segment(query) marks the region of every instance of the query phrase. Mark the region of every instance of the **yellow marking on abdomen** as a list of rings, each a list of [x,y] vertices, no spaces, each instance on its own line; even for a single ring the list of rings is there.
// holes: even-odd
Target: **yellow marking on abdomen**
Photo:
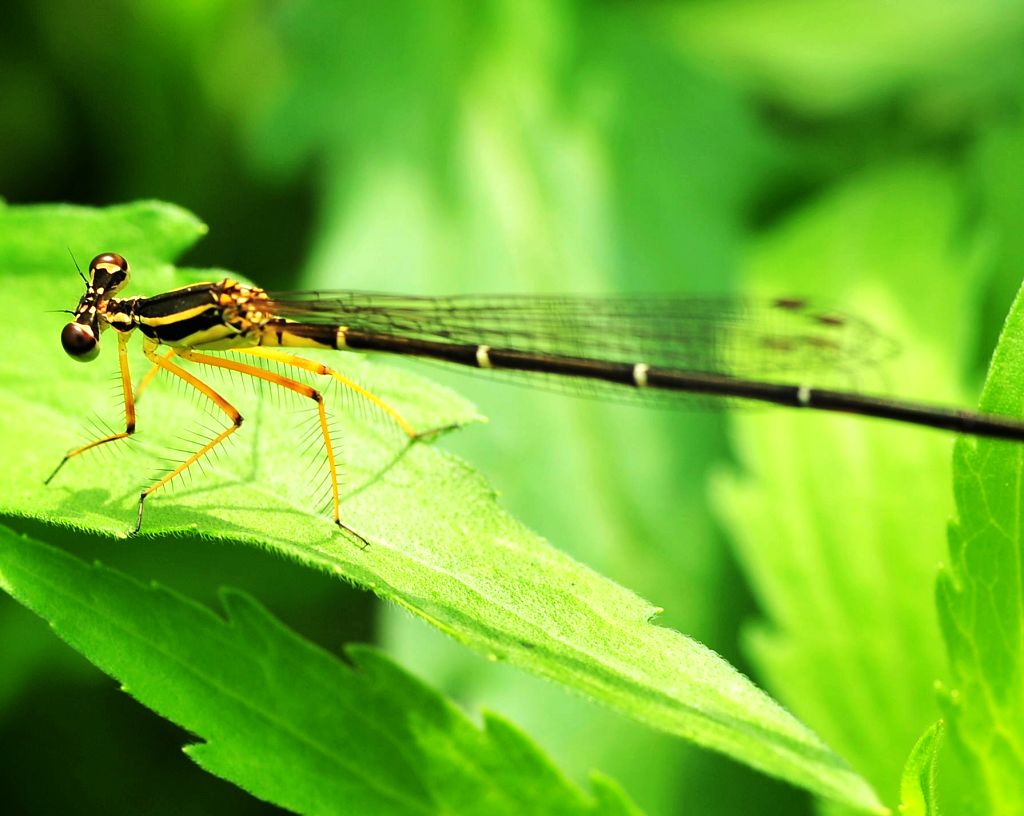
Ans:
[[[643,363],[636,363],[633,368],[633,376],[634,384],[639,388],[643,388],[648,386],[648,373],[650,369],[650,365]]]
[[[336,347],[331,343],[326,343],[321,340],[301,334],[288,331],[286,325],[279,322],[264,326],[255,331],[250,335],[254,338],[248,346],[305,348],[320,349],[333,349]]]
[[[196,332],[181,339],[169,341],[162,339],[158,342],[172,348],[178,348],[204,350],[226,350],[249,347],[256,344],[251,335],[239,332],[230,326],[221,324],[200,332]]]

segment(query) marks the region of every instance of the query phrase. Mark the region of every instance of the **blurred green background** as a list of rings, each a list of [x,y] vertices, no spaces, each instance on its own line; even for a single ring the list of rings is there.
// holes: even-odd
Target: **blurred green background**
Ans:
[[[158,197],[188,207],[210,225],[210,234],[183,262],[230,269],[270,287],[356,288],[416,292],[724,293],[753,290],[816,295],[878,311],[926,375],[891,377],[907,396],[971,399],[1024,265],[1024,8],[1015,2],[938,0],[720,0],[682,3],[451,1],[331,2],[11,2],[0,30],[0,194],[11,203],[66,201],[95,205]],[[709,497],[709,481],[738,458],[757,471],[751,433],[773,418],[756,416],[733,432],[726,414],[655,411],[569,399],[425,368],[475,400],[492,422],[445,442],[488,474],[513,512],[560,547],[665,609],[661,622],[701,640],[762,682],[842,751],[890,802],[899,768],[885,762],[812,715],[743,625],[759,615],[754,593],[776,622],[785,617],[744,530],[722,507],[742,500],[725,486]],[[593,767],[615,777],[650,814],[810,813],[806,795],[466,651],[373,597],[259,552],[181,539],[135,547],[77,537],[64,545],[212,604],[216,586],[247,588],[290,624],[331,649],[348,640],[378,641],[402,663],[471,709],[485,705],[514,719],[578,781]],[[272,810],[194,767],[178,748],[189,737],[142,708],[53,638],[44,624],[4,597],[0,602],[0,780],[10,812],[246,813]],[[947,496],[947,442],[935,453],[906,455],[909,472],[935,462],[933,492]],[[932,598],[928,572],[943,552],[941,516],[922,555],[921,610]],[[927,689],[920,717],[911,718],[891,749],[898,759],[929,722]],[[934,639],[918,666],[923,684],[941,672],[942,645]],[[935,254],[923,257],[881,237],[903,229]],[[849,700],[838,693],[825,704],[839,721]]]

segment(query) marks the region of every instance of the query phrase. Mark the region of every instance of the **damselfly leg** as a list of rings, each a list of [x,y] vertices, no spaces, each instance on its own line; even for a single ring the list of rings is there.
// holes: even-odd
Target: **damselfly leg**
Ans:
[[[136,423],[136,401],[161,371],[166,371],[213,403],[229,419],[229,425],[216,433],[140,493],[134,534],[141,530],[146,498],[194,466],[234,434],[243,423],[242,414],[214,388],[174,362],[175,357],[264,381],[315,402],[317,413],[317,428],[326,457],[333,522],[365,544],[365,538],[342,521],[337,455],[321,390],[300,381],[262,367],[205,352],[232,350],[317,375],[328,376],[358,398],[372,405],[411,440],[420,438],[411,424],[384,400],[334,369],[291,353],[261,347],[270,315],[259,313],[258,305],[267,299],[261,290],[230,282],[185,287],[153,298],[114,299],[114,295],[128,282],[128,264],[119,254],[107,253],[92,259],[86,292],[74,313],[75,319],[61,332],[64,350],[75,359],[86,361],[97,357],[101,332],[113,327],[118,335],[120,383],[124,403],[125,431],[107,435],[69,451],[45,481],[49,483],[69,460],[88,451],[134,434]],[[127,341],[136,328],[145,335],[143,349],[152,366],[135,389],[132,385],[127,354]],[[284,333],[277,332],[266,335],[270,344],[281,344]]]
[[[44,484],[49,484],[57,474],[69,460],[84,453],[109,443],[128,438],[135,433],[136,425],[136,417],[135,402],[132,389],[127,352],[128,335],[122,335],[118,337],[119,343],[118,347],[120,372],[120,379],[124,402],[125,428],[123,432],[113,433],[71,450],[60,461],[48,477],[44,480]]]

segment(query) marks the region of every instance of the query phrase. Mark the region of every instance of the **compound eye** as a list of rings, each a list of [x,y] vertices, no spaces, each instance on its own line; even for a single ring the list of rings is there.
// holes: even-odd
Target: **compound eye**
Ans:
[[[129,269],[127,261],[120,255],[115,253],[104,253],[94,257],[90,264],[90,293],[100,300],[109,299],[125,286],[129,277]]]
[[[67,324],[61,332],[61,343],[66,353],[74,359],[81,361],[90,361],[96,358],[99,352],[98,339],[90,326],[82,323],[73,322]]]
[[[120,255],[116,253],[103,253],[94,257],[90,264],[90,270],[95,271],[98,267],[109,272],[118,272],[127,273],[128,267],[127,261]]]

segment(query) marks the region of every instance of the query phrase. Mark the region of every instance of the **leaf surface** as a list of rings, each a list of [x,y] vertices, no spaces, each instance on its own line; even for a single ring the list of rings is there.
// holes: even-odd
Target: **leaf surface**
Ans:
[[[721,475],[713,495],[766,616],[748,631],[750,652],[767,687],[806,722],[811,723],[885,797],[895,799],[907,755],[923,730],[941,715],[932,690],[945,665],[932,588],[950,510],[950,435],[888,422],[833,415],[749,411],[732,417],[743,471]],[[969,282],[976,271],[974,242],[957,242],[959,202],[955,178],[940,168],[907,165],[863,174],[814,201],[756,245],[747,264],[752,284],[768,292],[790,291],[810,297],[820,290],[836,293],[843,307],[870,318],[887,337],[892,331],[903,352],[878,371],[849,371],[849,387],[956,405],[963,400],[954,378],[958,356],[969,344]]]
[[[479,652],[553,679],[659,729],[694,741],[828,797],[868,809],[879,806],[869,787],[821,740],[715,653],[674,631],[651,624],[656,608],[559,552],[503,512],[482,477],[453,456],[424,444],[406,447],[387,424],[359,422],[355,411],[336,412],[337,436],[344,441],[344,520],[371,544],[363,550],[312,509],[308,458],[296,453],[310,417],[300,414],[298,438],[282,405],[245,393],[243,383],[213,380],[248,418],[233,449],[172,494],[156,493],[147,505],[145,534],[195,532],[208,537],[253,544],[349,579],[408,609]],[[120,536],[130,525],[148,461],[182,447],[181,428],[211,422],[189,394],[157,382],[139,403],[139,442],[131,456],[73,460],[47,489],[39,484],[63,453],[79,441],[79,422],[108,382],[113,361],[82,366],[63,357],[56,340],[61,320],[21,320],[12,338],[26,354],[2,358],[0,373],[8,386],[0,396],[0,431],[16,443],[0,479],[3,512]],[[106,212],[10,208],[0,214],[0,234],[27,235],[18,251],[0,249],[0,268],[6,290],[31,314],[76,303],[81,284],[64,270],[61,233],[92,238],[90,252],[108,248],[142,260],[135,264],[136,292],[152,293],[180,281],[166,264],[141,251],[155,211],[192,238],[200,232],[193,219],[172,208],[142,204]],[[476,419],[474,410],[451,392],[396,369],[337,354],[335,364],[399,408],[416,427],[434,427]],[[181,247],[167,242],[166,257]],[[125,545],[144,546],[144,536]]]
[[[936,787],[937,758],[942,745],[944,723],[939,720],[926,731],[915,745],[906,763],[901,784],[901,802],[899,811],[902,816],[940,816]]]
[[[956,445],[954,459],[956,518],[949,531],[949,564],[940,574],[937,590],[939,612],[951,664],[951,685],[944,696],[949,742],[960,762],[960,813],[1011,813],[1024,811],[1024,531],[1024,446],[961,438]],[[982,410],[1024,416],[1024,299],[1019,294],[1005,325],[989,371],[980,405]]]
[[[393,814],[476,813],[638,814],[614,783],[594,777],[594,795],[585,794],[566,780],[519,730],[498,716],[486,713],[481,729],[443,697],[407,674],[374,648],[353,646],[345,650],[352,666],[294,634],[246,594],[231,590],[221,592],[225,618],[163,587],[145,586],[115,570],[83,561],[0,526],[0,586],[49,622],[58,635],[123,684],[124,691],[204,740],[185,749],[200,766],[268,801],[304,814],[357,813]]]

